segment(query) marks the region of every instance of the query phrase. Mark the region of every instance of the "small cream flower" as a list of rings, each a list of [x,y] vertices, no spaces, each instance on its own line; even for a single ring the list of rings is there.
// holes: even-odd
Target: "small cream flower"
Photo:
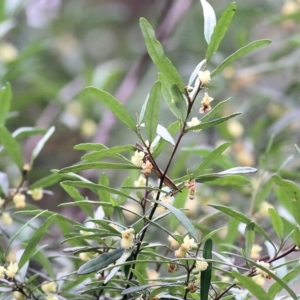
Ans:
[[[275,207],[271,204],[265,201],[263,202],[262,202],[259,208],[258,213],[261,216],[265,217],[269,216],[268,210],[269,208],[273,208]]]
[[[192,121],[187,122],[188,127],[193,127],[199,125],[201,123],[197,117],[194,117],[190,120]],[[202,130],[200,129],[196,130],[193,130],[193,132],[199,132]]]
[[[204,96],[201,102],[202,105],[199,110],[199,113],[203,114],[204,113],[211,110],[210,102],[214,100],[214,98],[210,97],[206,91],[204,94]]]
[[[253,277],[252,278],[255,283],[261,286],[264,286],[265,282],[265,278],[261,275],[260,274]]]
[[[121,232],[122,236],[121,241],[121,247],[125,249],[128,249],[133,247],[134,245],[135,233],[133,228],[132,228],[125,230]]]
[[[5,271],[6,276],[10,278],[14,278],[18,272],[19,268],[18,267],[18,263],[16,262],[12,263],[14,262],[10,262],[10,264],[7,268],[6,273]]]
[[[201,86],[208,84],[211,82],[211,78],[210,71],[208,70],[204,70],[206,71],[200,71],[198,72],[198,76],[201,82]]]
[[[156,270],[152,269],[150,269],[146,271],[148,278],[148,283],[150,284],[154,284],[156,279],[160,278],[159,277],[159,273]]]
[[[189,251],[195,244],[194,239],[195,238],[191,238],[191,240],[187,234],[184,239],[184,242],[181,246],[181,248],[184,244],[184,248],[188,248]]]
[[[9,43],[1,43],[0,48],[0,60],[6,63],[8,63],[15,60],[16,59],[18,55],[18,51],[17,48],[13,47],[15,46]]]
[[[131,162],[136,166],[140,167],[142,165],[144,156],[145,156],[145,153],[137,150],[137,152],[136,150],[134,156],[131,157]]]
[[[0,266],[0,278],[4,278],[6,272],[6,268],[2,266]]]
[[[146,163],[142,163],[142,165],[143,173],[147,176],[151,174],[151,169],[152,171],[153,166],[150,161],[147,160]]]
[[[202,260],[198,260],[196,263],[196,270],[200,272],[205,271],[207,269],[208,265],[207,260],[206,262],[203,258]]]
[[[31,195],[31,196],[34,201],[38,201],[42,199],[43,197],[43,190],[41,188],[38,188],[31,190],[27,192],[27,193]]]
[[[171,236],[169,234],[168,238],[168,242],[169,242],[171,247],[174,248],[175,248],[179,247],[179,243]],[[174,235],[178,235],[179,233],[175,231],[174,234]]]
[[[182,258],[186,256],[186,252],[188,251],[183,250],[180,246],[179,249],[174,252],[174,256],[177,258]]]
[[[51,296],[47,296],[46,299],[47,300],[60,300],[55,296],[49,295]]]
[[[265,278],[267,279],[271,279],[272,277],[267,273],[258,267],[257,266],[256,271],[257,275],[259,275],[259,274]],[[270,264],[263,261],[257,261],[257,263],[267,269],[271,268],[270,267]],[[277,272],[274,270],[270,270],[271,272],[275,274]]]
[[[89,252],[82,252],[80,253],[79,254],[79,258],[82,259],[80,260],[85,262],[88,261],[93,258],[93,254],[92,254]]]
[[[15,206],[17,209],[21,209],[25,207],[26,205],[26,201],[25,203],[26,198],[24,194],[18,193],[13,196],[13,201],[15,205]]]
[[[260,257],[260,252],[262,251],[262,247],[260,245],[254,244],[251,250],[250,257],[251,259],[256,260]]]
[[[134,181],[134,186],[137,187],[141,187],[146,186],[146,179],[144,175],[140,175],[137,181]]]
[[[18,291],[14,291],[13,294],[14,299],[17,300],[26,300],[26,296],[25,295]]]
[[[11,225],[13,221],[9,213],[7,212],[3,212],[1,218],[2,223],[7,226]]]
[[[44,293],[56,293],[57,289],[57,283],[53,281],[51,282],[47,282],[47,281],[42,284],[41,288]]]

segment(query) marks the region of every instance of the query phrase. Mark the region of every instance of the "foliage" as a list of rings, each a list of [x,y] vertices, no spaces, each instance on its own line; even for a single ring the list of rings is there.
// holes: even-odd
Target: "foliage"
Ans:
[[[299,261],[292,256],[300,248],[300,189],[295,172],[285,170],[287,161],[270,169],[269,162],[279,146],[275,136],[271,137],[255,169],[242,144],[234,144],[237,153],[244,155],[240,167],[227,153],[235,137],[240,138],[240,122],[232,123],[241,113],[231,111],[229,99],[220,101],[218,96],[211,97],[220,88],[213,77],[229,69],[231,64],[245,55],[270,44],[270,40],[262,39],[245,44],[221,60],[215,59],[222,41],[236,13],[237,3],[230,4],[217,20],[213,7],[205,0],[201,0],[204,24],[204,38],[207,44],[202,60],[191,73],[188,86],[168,57],[153,28],[145,18],[140,18],[140,27],[149,56],[159,72],[138,114],[134,116],[124,104],[109,93],[95,86],[88,86],[83,95],[101,103],[121,122],[127,136],[134,137],[135,143],[120,144],[110,147],[102,143],[79,143],[74,150],[89,152],[82,155],[79,163],[56,170],[28,185],[28,177],[35,168],[36,161],[55,132],[55,126],[48,128],[22,127],[12,131],[8,125],[13,94],[10,84],[5,84],[0,92],[0,129],[1,159],[14,168],[15,180],[10,176],[9,171],[0,173],[1,252],[0,281],[1,299],[23,299],[215,299],[248,299],[253,296],[259,299],[281,299],[287,295],[291,299],[299,299],[298,292],[289,284],[300,279]],[[26,193],[39,202],[49,191],[45,189],[58,183],[72,200],[59,205],[65,208],[75,207],[87,216],[84,223],[63,213],[40,209],[38,205],[26,202]],[[218,130],[229,141],[220,143],[212,150],[203,145],[196,147],[191,140],[207,136]],[[42,134],[28,157],[24,159],[21,139]],[[107,170],[107,174],[98,172],[95,181],[86,174],[92,170]],[[111,175],[115,171],[123,177],[119,184]],[[253,136],[263,127],[262,123],[253,126]],[[63,238],[64,250],[54,250]],[[164,118],[166,106],[172,117]],[[229,195],[238,200],[228,203]],[[296,145],[293,153],[300,155],[299,149]],[[267,279],[270,283],[268,289],[263,285]],[[251,201],[239,203],[247,197]]]

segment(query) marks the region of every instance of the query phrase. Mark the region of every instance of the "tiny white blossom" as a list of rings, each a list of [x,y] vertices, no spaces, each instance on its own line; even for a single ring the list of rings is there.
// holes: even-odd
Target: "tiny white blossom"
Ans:
[[[187,122],[187,124],[189,127],[193,127],[198,125],[202,122],[196,117],[194,117],[190,120],[192,121]],[[200,129],[198,130],[193,130],[193,132],[199,132],[202,130]]]
[[[10,264],[7,268],[6,273],[5,271],[6,276],[10,278],[14,278],[16,275],[19,269],[18,264],[17,262],[10,262]]]
[[[208,265],[207,260],[206,262],[203,258],[202,260],[198,260],[196,263],[196,270],[202,272],[200,271],[205,271],[207,269]]]
[[[137,187],[142,187],[146,185],[146,179],[144,175],[140,175],[138,179],[139,180],[134,181],[134,186]]]
[[[143,162],[143,157],[144,159],[145,153],[141,151],[136,150],[138,151],[135,151],[134,157],[133,155],[131,158],[131,162],[136,166],[141,166]]]
[[[206,71],[200,71],[198,72],[198,76],[201,82],[201,85],[205,85],[210,83],[211,81],[210,71],[208,70],[204,70]]]

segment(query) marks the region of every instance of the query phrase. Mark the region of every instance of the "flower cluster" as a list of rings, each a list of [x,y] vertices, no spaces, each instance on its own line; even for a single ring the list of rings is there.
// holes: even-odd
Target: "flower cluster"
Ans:
[[[201,86],[203,86],[210,83],[211,81],[211,75],[209,70],[204,70],[206,71],[199,71],[198,73],[198,77],[201,83]]]
[[[260,245],[254,244],[251,250],[250,257],[251,259],[256,260],[260,257],[260,252],[262,251],[262,247]]]
[[[131,157],[131,161],[134,165],[139,167],[142,166],[143,162],[143,161],[145,154],[144,152],[140,151],[136,150],[134,156]]]
[[[18,263],[16,262],[10,262],[9,266],[6,268],[2,266],[0,266],[0,278],[2,278],[6,277],[10,279],[13,279],[15,277],[19,270]]]
[[[53,281],[51,282],[50,282],[47,281],[42,284],[41,288],[44,293],[56,293],[57,289],[57,283]]]
[[[26,199],[25,195],[20,193],[18,193],[13,196],[13,201],[15,205],[15,206],[17,209],[21,209],[25,207],[26,205],[25,199]]]
[[[187,252],[195,245],[194,239],[192,237],[191,240],[187,234],[184,239],[182,244],[181,245],[178,250],[175,251],[175,257],[180,258],[186,257]]]
[[[133,247],[134,246],[135,232],[133,228],[129,228],[121,232],[122,236],[121,241],[121,247],[125,249],[128,249]]]
[[[189,198],[190,200],[194,200],[195,196],[195,190],[196,192],[195,185],[195,180],[190,180],[186,182],[185,185],[188,188],[189,192]]]
[[[142,165],[143,173],[147,176],[149,176],[151,173],[151,171],[153,167],[152,163],[148,160],[147,159],[145,163],[142,163]]]
[[[205,259],[201,259],[202,260],[198,260],[196,263],[196,265],[195,270],[199,272],[205,271],[207,269],[208,265],[207,261]]]
[[[7,226],[11,225],[13,221],[11,217],[9,212],[3,212],[1,216],[1,220],[3,224]]]
[[[31,195],[31,196],[34,201],[38,201],[42,199],[43,197],[43,190],[41,188],[37,188],[32,190],[27,191],[27,194]]]
[[[267,279],[271,279],[272,277],[266,272],[258,267],[257,266],[256,271],[257,275],[261,275],[263,277]],[[263,261],[257,261],[257,264],[261,265],[263,268],[264,266],[264,268],[269,270],[270,266],[270,264]],[[275,274],[277,272],[274,270],[270,270],[271,272]]]
[[[146,179],[144,175],[140,175],[138,179],[139,180],[134,181],[134,186],[137,187],[142,187],[146,186]]]

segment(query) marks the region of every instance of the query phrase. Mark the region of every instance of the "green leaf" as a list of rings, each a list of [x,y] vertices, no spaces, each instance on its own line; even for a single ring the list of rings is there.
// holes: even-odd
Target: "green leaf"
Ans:
[[[24,265],[25,263],[31,259],[33,255],[36,251],[36,247],[42,237],[44,236],[47,229],[53,221],[57,214],[53,214],[45,220],[30,238],[24,252],[23,253],[20,260],[18,264],[20,270]]]
[[[272,225],[278,237],[282,240],[283,238],[283,222],[281,218],[276,210],[272,208],[269,208],[268,211],[271,219]]]
[[[60,181],[63,177],[63,175],[55,173],[53,174],[52,174],[43,178],[42,178],[31,185],[30,185],[28,189],[31,190],[38,188],[43,188],[51,186]]]
[[[12,96],[11,88],[9,83],[5,83],[7,84],[1,88],[0,93],[0,125],[4,125],[6,120],[7,113],[9,113]]]
[[[179,221],[186,229],[191,237],[195,239],[195,241],[198,241],[198,234],[197,234],[193,225],[183,212],[169,204],[162,201],[151,201],[159,204],[162,206],[166,207]]]
[[[188,189],[184,189],[181,193],[178,193],[175,197],[175,201],[174,199],[173,206],[176,208],[181,209],[185,207],[185,204],[187,200],[188,193]],[[170,224],[170,229],[173,233],[178,226],[179,222],[177,218],[173,215],[171,215]]]
[[[175,142],[173,138],[167,129],[163,126],[159,124],[158,123],[157,130],[157,134],[163,139],[174,146],[175,146]]]
[[[220,172],[216,174],[223,175],[227,175],[240,174],[244,174],[253,173],[257,172],[257,169],[252,167],[248,167],[244,166],[246,167],[237,167],[231,168],[221,172]]]
[[[207,63],[217,51],[220,44],[222,40],[235,13],[236,9],[236,2],[232,2],[226,9],[222,14],[215,27],[211,36],[211,39],[208,45],[208,47],[206,53],[206,57]]]
[[[220,102],[215,106],[207,113],[201,118],[201,122],[204,122],[208,120],[219,111],[228,103],[228,101],[232,99],[233,98],[229,98]]]
[[[145,120],[145,129],[150,143],[152,143],[154,139],[156,136],[157,127],[159,120],[160,101],[161,95],[161,84],[158,80],[153,86],[150,92],[149,97],[147,101],[146,109],[144,118]]]
[[[237,279],[240,284],[244,287],[254,296],[258,299],[263,300],[272,300],[272,298],[266,293],[262,287],[254,282],[252,278],[242,275],[234,271],[233,270],[231,274]]]
[[[107,149],[108,148],[104,145],[100,143],[80,143],[82,144],[75,145],[74,148],[76,150],[93,151],[99,151],[105,149]]]
[[[211,77],[213,77],[221,72],[229,65],[234,61],[250,52],[251,52],[259,48],[267,45],[271,43],[271,41],[269,40],[257,40],[241,48],[234,53],[228,57],[211,73]]]
[[[159,286],[163,287],[176,286],[182,286],[182,284],[180,283],[163,283],[153,284],[153,283],[151,284],[135,286],[128,288],[122,291],[122,295],[125,295],[134,293],[142,291],[152,287]],[[175,299],[177,299],[176,297]]]
[[[156,39],[154,30],[145,18],[140,18],[140,26],[144,37],[147,50],[153,62],[160,71],[164,74],[171,85],[176,84],[178,85],[180,91],[184,93],[184,84],[178,73],[176,69],[172,64],[170,60],[164,55],[164,51],[162,46],[160,42]]]
[[[196,130],[201,130],[209,128],[213,126],[221,124],[228,120],[241,114],[242,113],[236,113],[223,117],[207,122],[202,123],[202,120],[200,120],[201,122],[199,125],[187,128],[185,131],[186,132]]]
[[[204,18],[204,34],[207,44],[210,44],[211,39],[216,23],[216,18],[215,13],[211,5],[205,0],[200,0],[202,5]]]
[[[110,198],[110,192],[106,189],[101,189],[101,188],[97,190],[98,196],[100,201],[104,202],[111,203]],[[102,174],[99,179],[98,183],[102,186],[109,187],[109,179],[107,175],[108,174],[103,173]],[[105,206],[102,207],[105,214],[105,216],[109,218],[112,215],[113,211],[113,207]]]
[[[126,170],[133,169],[141,169],[141,168],[131,164],[116,163],[98,162],[90,162],[86,163],[83,163],[76,165],[64,168],[59,171],[59,173],[77,172],[90,169],[128,169]]]
[[[30,163],[32,166],[32,164],[35,159],[39,154],[43,148],[45,144],[54,132],[55,131],[55,127],[53,126],[49,128],[49,129],[46,133],[39,141],[33,151],[31,157]]]
[[[292,234],[292,238],[294,242],[297,247],[300,247],[300,226],[298,225],[297,225],[294,230]]]
[[[191,75],[189,79],[188,86],[192,86],[194,82],[198,76],[198,72],[201,70],[202,66],[206,63],[206,59],[203,60],[196,66]]]
[[[195,178],[204,173],[207,168],[231,145],[230,141],[221,145],[210,153],[203,161],[199,166],[194,173],[193,172],[192,178]]]
[[[100,256],[96,258],[91,260],[84,264],[78,269],[77,274],[81,275],[88,274],[90,273],[99,271],[118,260],[123,254],[125,250],[126,249],[120,248],[119,248],[110,252],[101,254]]]
[[[92,160],[97,161],[107,156],[112,156],[121,152],[134,151],[138,149],[135,146],[131,145],[125,145],[123,146],[116,146],[111,148],[107,148],[83,155],[81,159],[83,160],[87,160],[91,161]]]
[[[273,242],[270,237],[258,224],[254,222],[243,214],[226,206],[220,205],[208,205],[220,211],[221,211],[226,214],[243,223],[247,225],[251,223],[252,221],[254,224],[254,230],[266,238],[273,246],[276,250],[276,248]]]
[[[135,122],[123,105],[123,104],[116,99],[110,94],[102,90],[98,89],[94,87],[87,87],[86,90],[90,92],[109,108],[114,115],[129,128],[134,132],[138,131],[137,130]]]
[[[124,190],[129,193],[130,193],[130,190],[123,188],[126,187],[133,185],[133,181],[132,181],[131,177],[126,177],[121,185],[120,191],[123,192],[124,192]],[[126,196],[122,195],[118,195],[117,200],[116,198],[116,202],[118,205],[122,205],[125,202],[127,201],[127,194]]]
[[[210,185],[225,186],[246,186],[250,184],[249,180],[243,176],[239,175],[232,175],[226,176],[224,177],[217,174],[209,174],[205,175],[202,175],[195,178],[196,182],[203,183]]]
[[[64,182],[61,182],[60,184],[63,189],[68,193],[75,202],[79,202],[85,199],[75,187],[64,184]],[[94,213],[93,212],[93,208],[92,210],[91,206],[80,206],[85,213],[90,217],[93,217]]]
[[[34,254],[33,259],[35,260],[46,270],[47,274],[49,274],[52,279],[56,279],[56,272],[54,271],[52,262],[50,262],[50,261],[47,255],[46,255],[40,250]]]
[[[7,153],[10,157],[16,164],[20,170],[21,172],[23,169],[24,164],[21,150],[19,145],[9,132],[4,126],[0,125],[0,141],[4,147]]]
[[[254,242],[255,233],[254,232],[255,224],[252,222],[251,222],[246,226],[245,231],[245,253],[246,257],[250,257],[251,252]]]
[[[200,296],[201,300],[207,300],[209,295],[209,291],[211,282],[212,274],[212,264],[210,261],[206,270],[201,272],[200,291]],[[212,251],[213,243],[211,238],[207,239],[204,245],[203,254],[203,258],[206,259],[212,259]]]
[[[277,175],[273,175],[274,182],[283,188],[290,198],[292,210],[292,213],[294,217],[296,222],[300,225],[300,211],[299,206],[300,208],[300,188],[298,185],[291,181],[282,179]]]
[[[171,92],[175,107],[176,107],[176,116],[182,125],[187,115],[187,106],[186,101],[184,98],[177,85],[172,85],[171,90]]]

